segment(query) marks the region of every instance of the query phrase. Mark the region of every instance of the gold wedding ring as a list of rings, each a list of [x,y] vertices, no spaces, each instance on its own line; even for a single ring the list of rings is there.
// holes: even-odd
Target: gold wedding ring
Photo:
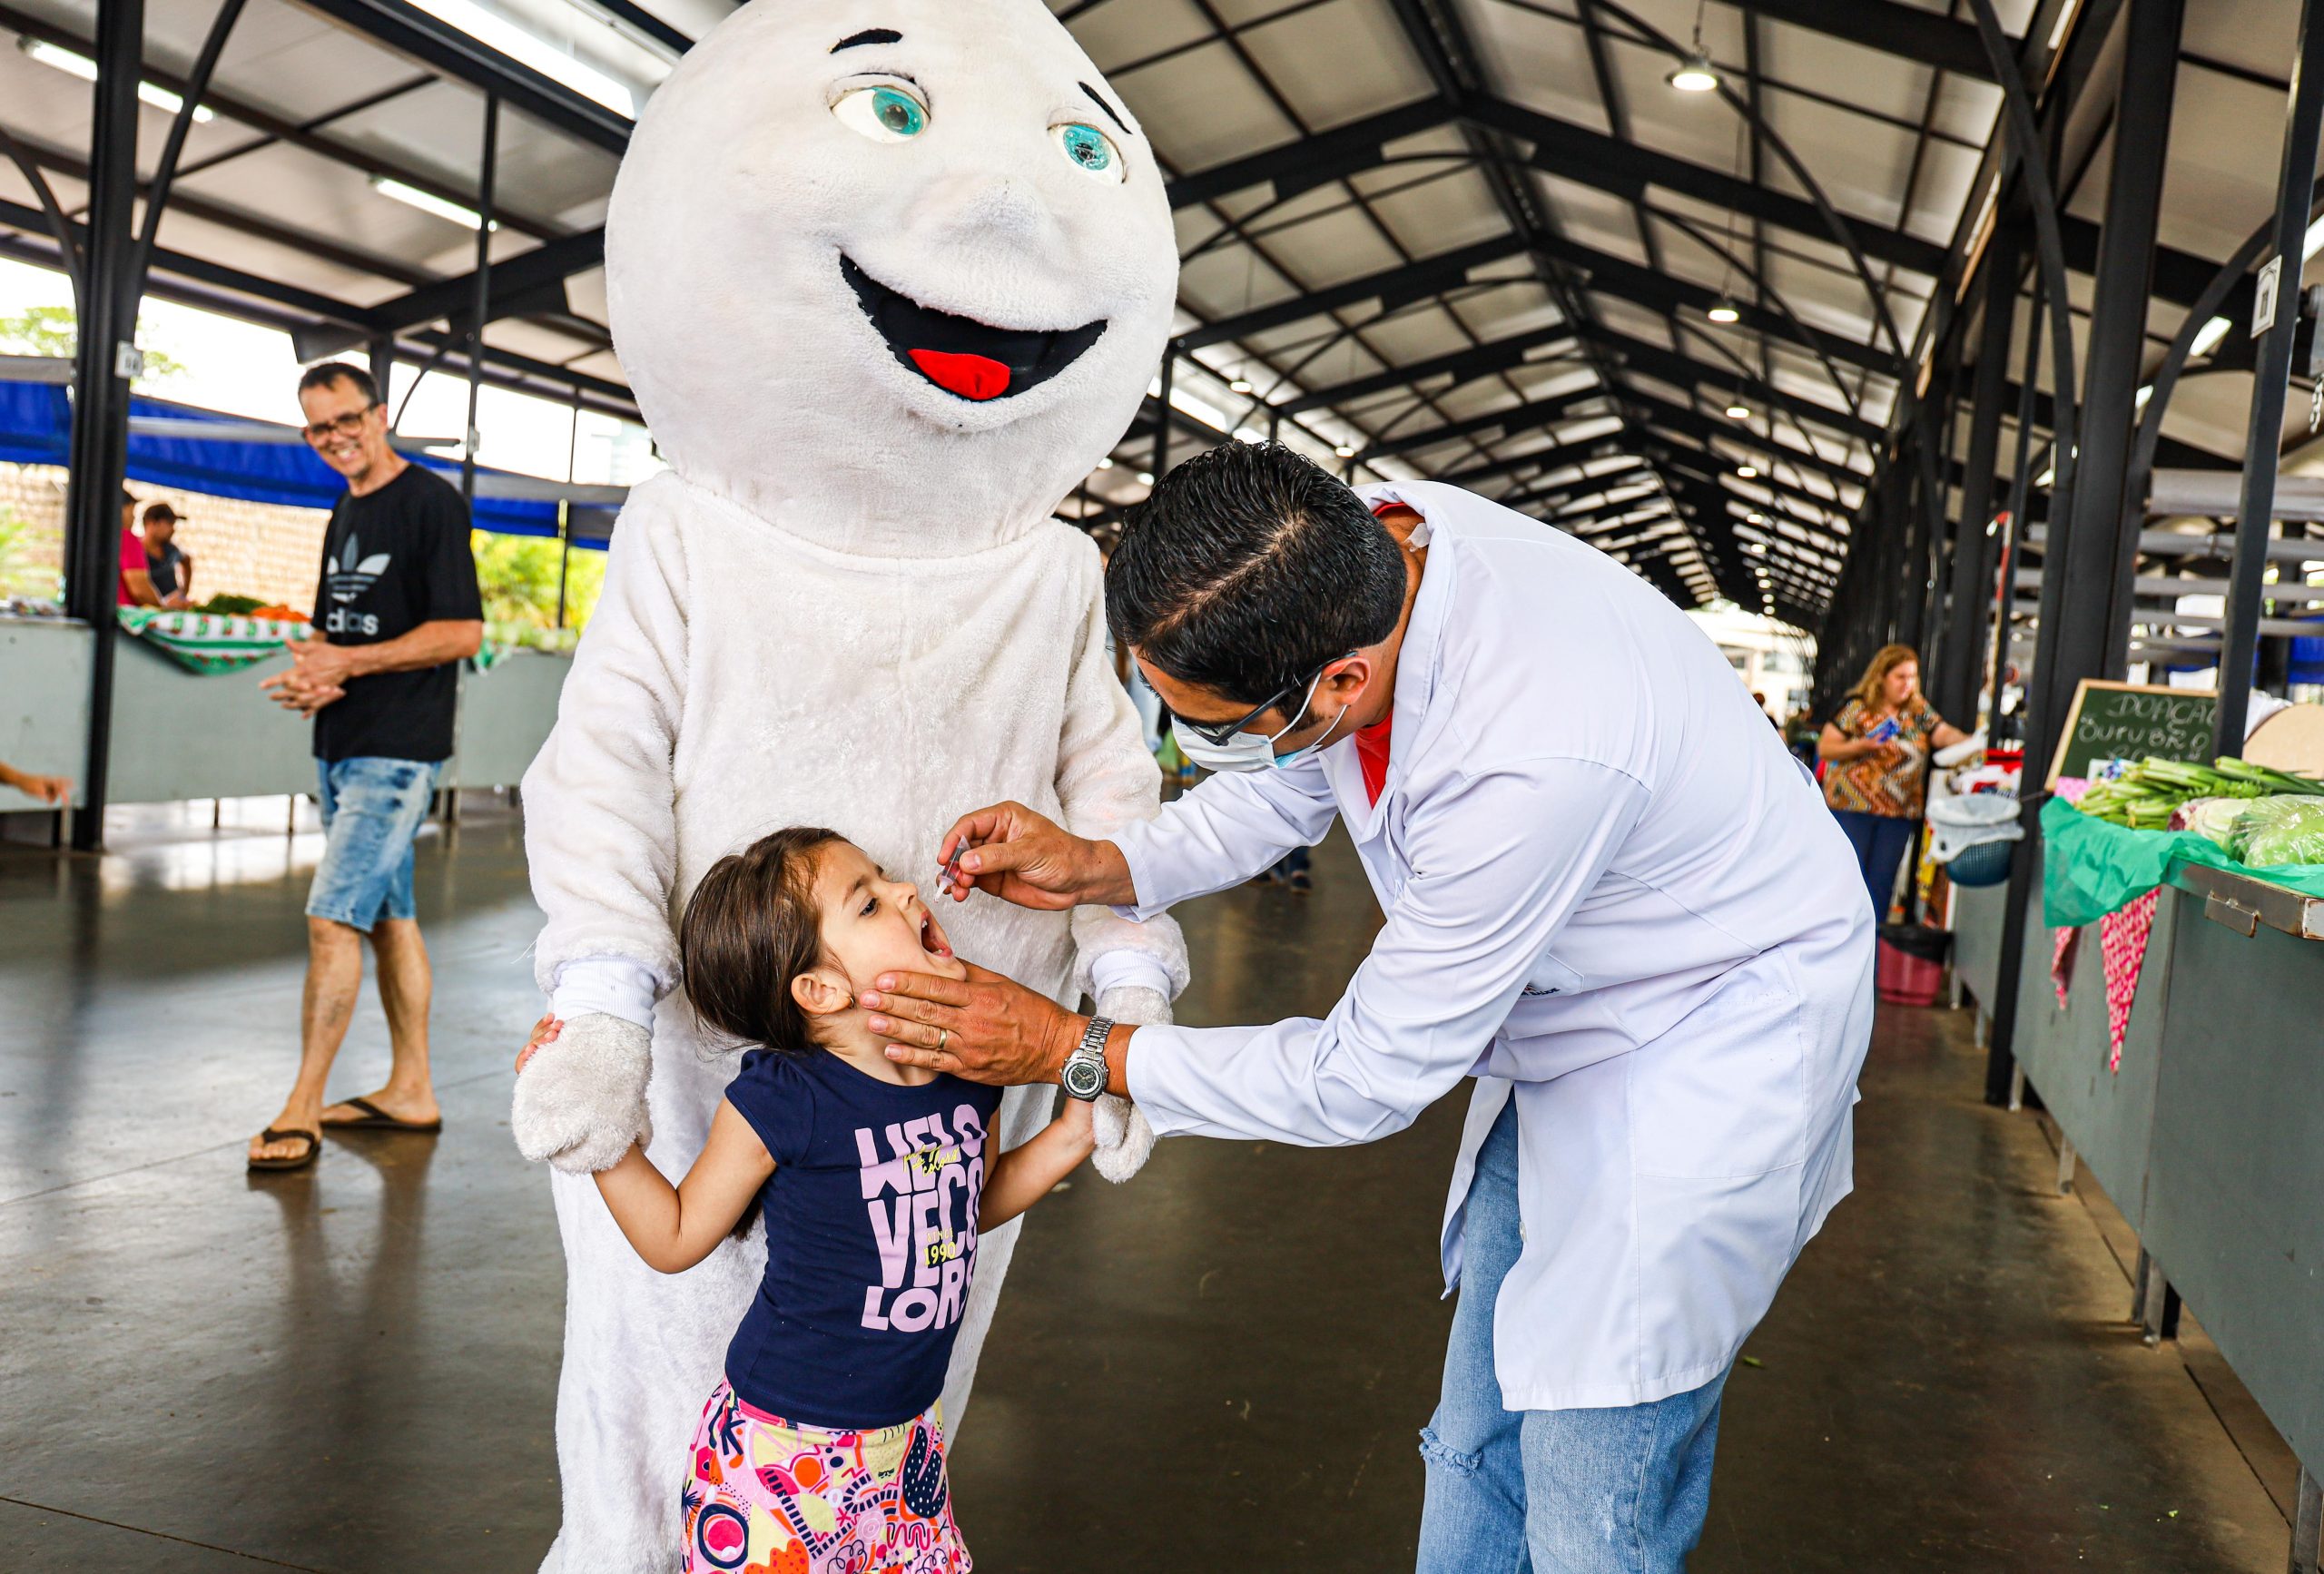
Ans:
[[[937,1048],[940,1052],[945,1052],[949,1042],[949,1028],[940,1028],[940,1042]]]

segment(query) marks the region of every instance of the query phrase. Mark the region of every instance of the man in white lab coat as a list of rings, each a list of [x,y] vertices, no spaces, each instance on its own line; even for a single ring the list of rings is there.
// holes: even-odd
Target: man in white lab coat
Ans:
[[[1127,1090],[1160,1133],[1354,1145],[1393,1134],[1465,1078],[1475,1084],[1443,1229],[1445,1281],[1461,1291],[1439,1409],[1420,1439],[1426,1475],[1423,1570],[1675,1571],[1701,1532],[1724,1378],[1794,1259],[1851,1184],[1852,1104],[1872,1022],[1873,920],[1846,840],[1713,644],[1646,582],[1587,545],[1448,485],[1403,482],[1351,489],[1288,449],[1229,442],[1170,473],[1116,549],[1107,585],[1109,622],[1177,718],[1181,748],[1218,772],[1148,823],[1090,842],[1010,803],[965,815],[940,849],[955,885],[1041,909],[1099,901],[1139,919],[1244,880],[1344,821],[1387,921],[1330,1016],[1245,1028],[1126,1027],[1077,1016],[994,975],[884,977],[866,998],[898,1058],[990,1082],[1059,1081],[1076,1096]]]

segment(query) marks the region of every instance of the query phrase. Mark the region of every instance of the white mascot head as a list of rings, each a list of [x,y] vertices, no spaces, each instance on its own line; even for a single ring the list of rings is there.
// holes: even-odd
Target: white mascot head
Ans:
[[[660,448],[680,475],[796,535],[850,554],[950,556],[1016,537],[1047,516],[1128,426],[1158,362],[1174,300],[1177,258],[1171,218],[1154,152],[1120,101],[1040,0],[752,0],[691,51],[647,105],[619,172],[607,218],[607,290],[617,352]]]

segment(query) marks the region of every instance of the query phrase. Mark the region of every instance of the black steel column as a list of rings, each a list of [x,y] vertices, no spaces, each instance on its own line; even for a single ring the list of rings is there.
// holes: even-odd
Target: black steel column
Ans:
[[[1998,536],[1987,534],[1994,514],[1995,473],[2020,271],[2020,236],[2013,225],[1997,226],[1984,257],[1983,313],[1971,390],[1971,418],[1963,495],[1952,567],[1949,613],[1932,698],[1939,713],[1965,729],[1974,731],[1974,709],[1984,668],[1987,620],[1991,613]]]
[[[1909,412],[1894,463],[1896,500],[1903,517],[1897,522],[1899,557],[1893,581],[1896,599],[1894,623],[1896,641],[1922,652],[1925,630],[1922,618],[1929,546],[1925,502],[1920,482],[1920,448],[1925,439],[1925,405],[1916,401]]]
[[[1921,493],[1921,512],[1926,549],[1916,562],[1919,633],[1915,643],[1925,673],[1930,656],[1941,650],[1944,626],[1949,483],[1950,437],[1954,420],[1954,369],[1940,364],[1931,376],[1920,425],[1921,446],[1917,455],[1916,476]],[[1942,340],[1933,353],[1943,357]]]
[[[478,212],[472,316],[467,344],[468,366],[466,434],[460,488],[473,513],[478,440],[478,413],[483,362],[483,332],[490,310],[490,252],[496,205],[497,148],[499,122],[499,98],[488,92],[485,98],[483,133],[478,185]]]
[[[389,403],[391,409],[393,395],[391,387],[392,374],[395,359],[395,342],[390,335],[371,339],[368,347],[369,369],[382,401]]]
[[[1916,526],[1911,498],[1909,444],[1912,436],[1908,428],[1898,432],[1876,485],[1878,500],[1876,513],[1881,573],[1873,588],[1876,598],[1877,634],[1872,645],[1900,641],[1906,627],[1905,594]]]
[[[2025,674],[2018,731],[2024,749],[2020,787],[2024,838],[2014,859],[2005,893],[1994,999],[1990,1001],[1985,1101],[1997,1108],[2008,1106],[2014,1071],[2014,1029],[2022,981],[2030,910],[2037,894],[2034,850],[2039,847],[2039,784],[2046,772],[2034,751],[2031,713],[2035,702],[2034,673]],[[2003,566],[2000,610],[1994,635],[1995,651],[1992,671],[1996,719],[2008,667],[2015,598],[2014,579],[2033,523],[2033,435],[2049,300],[2045,278],[2037,271],[2034,280],[2016,419],[2017,434],[2010,496],[2011,525]],[[2045,550],[2043,606],[2052,604],[2047,568],[2052,557]]]
[[[2045,556],[2045,573],[2063,572],[2069,594],[2058,598],[2059,622],[2047,671],[2039,674],[2047,698],[2046,718],[2062,718],[2081,680],[2122,676],[2114,660],[2117,618],[2127,626],[2129,605],[2115,605],[2112,591],[2125,555],[2136,555],[2137,516],[2125,507],[2163,172],[2172,112],[2184,0],[2130,0],[2124,20],[2125,47],[2088,337],[2073,516],[2061,550]]]
[[[2275,314],[2260,344],[2250,405],[2233,555],[2221,640],[2214,752],[2240,756],[2257,643],[2263,574],[2273,514],[2283,418],[2295,330],[2303,242],[2324,115],[2324,16],[2319,16],[2318,0],[2305,0],[2293,69],[2273,231],[2273,254],[2280,271]]]
[[[95,52],[99,72],[94,93],[84,286],[76,303],[77,330],[67,508],[67,607],[93,631],[90,727],[81,785],[84,806],[74,817],[72,846],[84,852],[101,849],[106,793],[115,647],[120,518],[119,497],[124,474],[131,375],[137,369],[134,339],[138,292],[132,215],[136,185],[137,89],[141,75],[144,0],[99,0]]]

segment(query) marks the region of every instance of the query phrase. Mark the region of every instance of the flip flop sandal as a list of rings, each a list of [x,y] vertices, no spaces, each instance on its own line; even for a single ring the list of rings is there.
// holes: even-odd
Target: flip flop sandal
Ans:
[[[338,1102],[364,1112],[360,1118],[351,1120],[322,1121],[322,1125],[329,1129],[346,1130],[389,1130],[420,1134],[439,1133],[443,1125],[440,1117],[426,1122],[410,1121],[395,1117],[367,1098],[352,1097]]]
[[[295,1171],[311,1166],[316,1161],[320,1146],[320,1134],[300,1129],[281,1130],[269,1128],[261,1133],[261,1142],[271,1143],[302,1139],[307,1145],[303,1153],[287,1157],[251,1157],[247,1160],[247,1168],[251,1171]]]

